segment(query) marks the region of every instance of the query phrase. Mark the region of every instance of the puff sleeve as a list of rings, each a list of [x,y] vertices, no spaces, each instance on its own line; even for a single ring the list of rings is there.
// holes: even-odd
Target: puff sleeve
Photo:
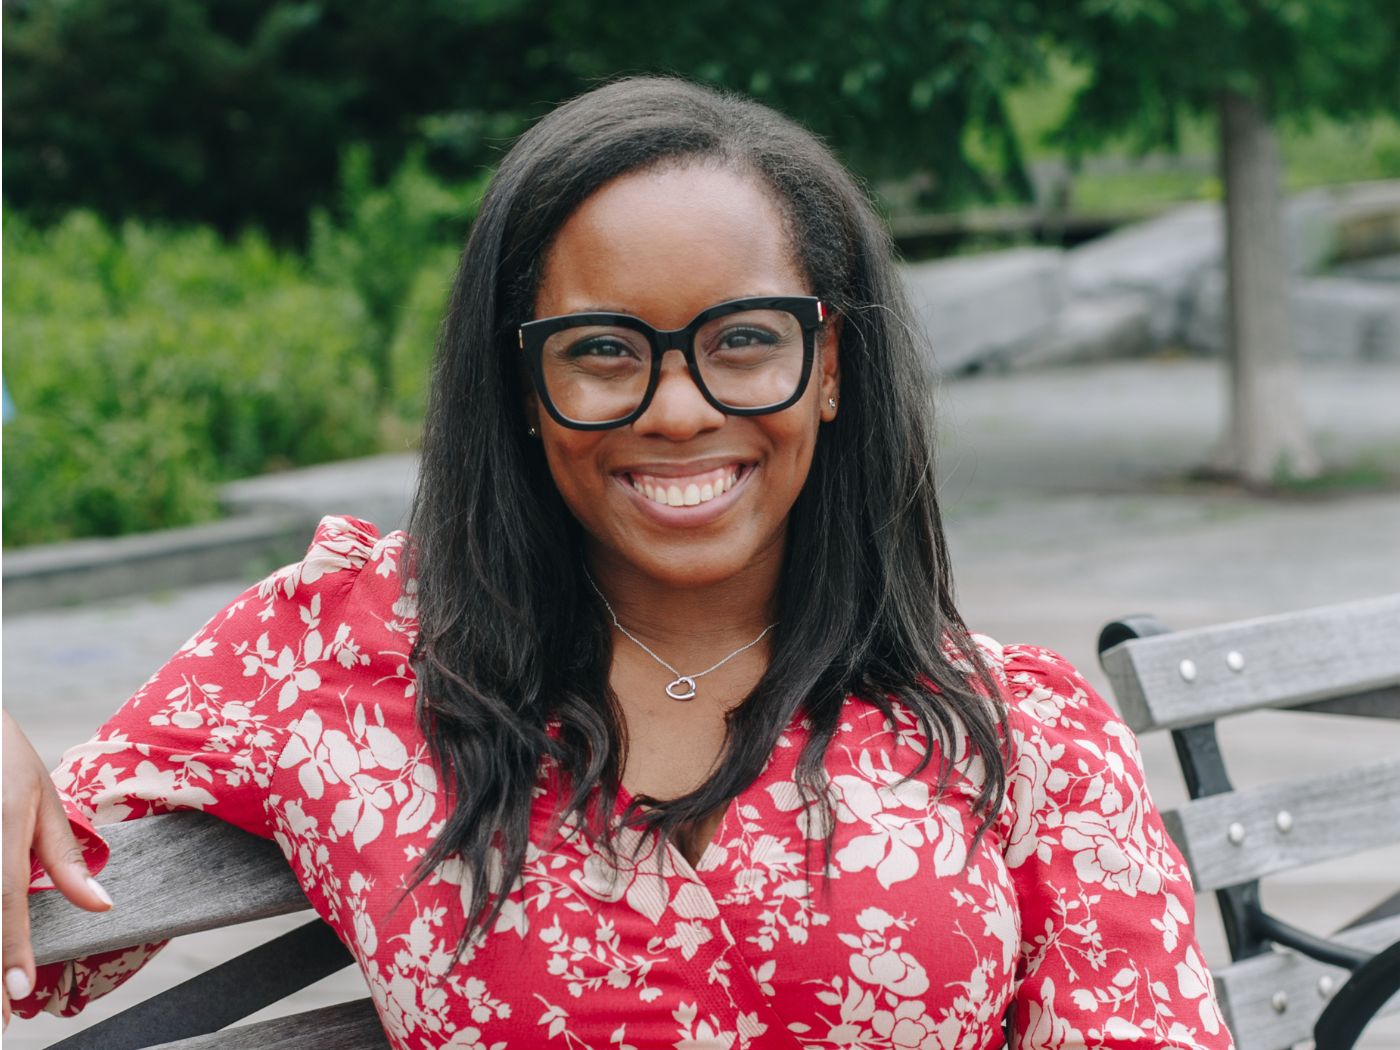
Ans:
[[[351,671],[362,661],[342,609],[362,567],[381,541],[371,526],[353,519],[325,518],[304,559],[277,572],[245,591],[201,628],[86,742],[67,751],[52,776],[92,872],[106,864],[107,847],[98,830],[103,825],[182,809],[204,811],[262,837],[274,837],[269,792],[277,762],[300,706],[334,677]],[[19,1016],[31,1016],[41,1009],[69,1016],[126,980],[163,946],[159,942],[39,967],[34,992],[12,1004]],[[53,887],[35,864],[30,893]]]
[[[1023,923],[1012,1044],[1023,1050],[1228,1050],[1234,1045],[1220,1013],[1193,929],[1194,895],[1186,865],[1167,834],[1148,793],[1135,738],[1110,707],[1063,657],[1044,649],[1016,645],[1001,653],[1009,694],[1010,758],[1007,801],[1002,815],[1006,862],[1018,895]]]

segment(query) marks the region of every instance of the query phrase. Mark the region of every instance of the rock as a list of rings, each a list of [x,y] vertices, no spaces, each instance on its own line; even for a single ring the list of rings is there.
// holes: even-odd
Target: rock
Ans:
[[[1382,282],[1344,277],[1318,277],[1297,280],[1292,293],[1297,350],[1304,360],[1400,361],[1400,287]],[[1221,354],[1226,343],[1224,275],[1217,269],[1201,281],[1190,311],[1185,336],[1189,346],[1207,353]]]
[[[1288,199],[1285,206],[1285,234],[1291,272],[1300,275],[1321,272],[1331,261],[1338,251],[1338,226],[1335,218],[1336,194],[1331,188],[1324,187],[1303,192]]]
[[[1178,339],[1201,272],[1219,263],[1222,255],[1223,231],[1219,205],[1206,203],[1183,206],[1152,220],[1120,230],[1067,252],[1069,285],[1073,295],[1093,298],[1131,293],[1143,296],[1148,305],[1148,328],[1152,341],[1161,345]]]
[[[1303,358],[1325,359],[1343,357],[1360,361],[1400,361],[1400,286],[1387,286],[1376,282],[1336,277],[1320,277],[1299,282],[1293,294],[1299,352]]]
[[[1353,184],[1331,188],[1329,203],[1329,217],[1335,229],[1332,258],[1346,260],[1362,259],[1400,251],[1400,179]]]
[[[1061,313],[1052,329],[1008,353],[1006,365],[1016,368],[1074,364],[1142,356],[1151,352],[1154,347],[1149,328],[1151,304],[1147,297],[1137,293],[1122,293],[1118,295],[1072,299]]]
[[[1379,282],[1400,282],[1400,253],[1387,255],[1344,263],[1334,267],[1332,273],[1336,276]]]
[[[1051,331],[1067,299],[1063,253],[1054,249],[1019,249],[913,265],[903,268],[906,286],[915,314],[932,346],[934,367],[943,374],[953,374],[974,370],[1007,350]]]

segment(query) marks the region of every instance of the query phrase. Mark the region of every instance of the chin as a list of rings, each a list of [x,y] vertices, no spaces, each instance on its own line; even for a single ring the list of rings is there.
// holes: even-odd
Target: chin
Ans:
[[[635,536],[610,545],[610,554],[634,572],[669,589],[684,590],[719,585],[763,566],[770,545],[753,542],[751,538],[732,535],[730,529],[701,539],[693,534],[660,538],[653,536]]]

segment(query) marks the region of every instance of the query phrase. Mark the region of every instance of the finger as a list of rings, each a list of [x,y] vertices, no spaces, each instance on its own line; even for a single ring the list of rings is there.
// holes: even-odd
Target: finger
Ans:
[[[43,797],[40,804],[33,846],[35,854],[59,891],[74,904],[91,911],[105,911],[112,907],[112,899],[89,871],[80,845],[75,837],[63,806],[52,786],[46,783]]]
[[[26,997],[34,986],[34,967],[29,935],[29,910],[28,906],[29,866],[28,850],[21,845],[32,837],[33,817],[32,811],[9,823],[19,824],[17,828],[7,828],[6,845],[3,858],[3,872],[0,877],[0,915],[3,919],[3,935],[0,939],[3,973],[3,983],[7,1000]]]
[[[32,973],[21,967],[13,967],[5,971],[3,983],[5,988],[5,1011],[7,1020],[10,1009],[10,999],[17,1000],[27,998],[33,991],[34,979]]]

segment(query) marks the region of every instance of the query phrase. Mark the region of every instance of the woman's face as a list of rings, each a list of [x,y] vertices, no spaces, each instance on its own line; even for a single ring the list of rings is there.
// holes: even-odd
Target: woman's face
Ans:
[[[605,431],[579,431],[556,424],[531,396],[527,407],[561,496],[591,537],[594,558],[676,588],[717,583],[760,564],[780,565],[788,514],[807,476],[821,423],[836,416],[827,399],[838,397],[837,326],[829,321],[818,333],[814,372],[801,400],[780,412],[750,417],[728,416],[710,405],[693,382],[680,352],[666,352],[658,387],[645,413],[630,425]],[[546,259],[534,311],[536,319],[591,310],[632,314],[659,329],[678,329],[707,307],[737,298],[812,294],[792,253],[781,214],[764,189],[751,178],[718,168],[696,165],[630,174],[608,183],[584,202],[558,232]],[[655,497],[658,489],[685,491],[692,485],[707,499],[695,505],[672,506]]]

